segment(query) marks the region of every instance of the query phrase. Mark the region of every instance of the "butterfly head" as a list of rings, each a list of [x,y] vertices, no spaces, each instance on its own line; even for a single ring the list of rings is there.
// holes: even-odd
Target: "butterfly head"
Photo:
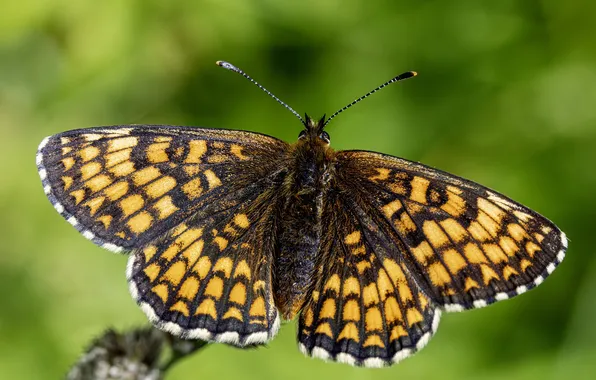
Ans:
[[[330,137],[328,133],[324,131],[325,123],[325,116],[318,120],[310,118],[306,113],[305,118],[304,127],[306,128],[299,133],[299,140],[309,141],[326,146],[330,146]]]

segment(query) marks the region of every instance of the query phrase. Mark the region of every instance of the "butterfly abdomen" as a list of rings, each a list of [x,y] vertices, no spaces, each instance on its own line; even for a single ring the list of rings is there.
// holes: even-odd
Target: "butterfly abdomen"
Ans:
[[[293,166],[283,185],[283,195],[278,208],[278,245],[275,253],[274,264],[277,273],[284,273],[275,277],[273,287],[278,308],[285,319],[292,319],[302,307],[314,274],[316,257],[320,249],[321,231],[321,219],[323,200],[328,174],[327,160],[323,151],[305,144],[297,147],[298,151],[294,156]]]

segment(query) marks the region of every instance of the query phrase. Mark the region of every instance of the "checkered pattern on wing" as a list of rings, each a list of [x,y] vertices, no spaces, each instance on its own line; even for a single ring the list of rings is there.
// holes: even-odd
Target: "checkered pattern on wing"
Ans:
[[[339,192],[330,192],[323,216],[325,235],[323,239],[314,288],[300,316],[298,336],[301,349],[305,354],[325,359],[340,361],[359,366],[376,367],[393,364],[414,353],[427,343],[438,326],[440,311],[416,283],[408,268],[396,253],[396,247],[373,220],[346,195],[342,196]]]
[[[165,126],[117,126],[68,131],[45,139],[40,145],[37,157],[38,170],[48,197],[58,211],[86,237],[106,248],[116,251],[130,250],[147,244],[216,199],[221,202],[232,201],[258,188],[258,181],[272,174],[272,167],[287,148],[287,144],[271,137],[248,132]]]
[[[407,263],[417,282],[434,302],[451,312],[482,306],[520,294],[540,284],[564,258],[567,242],[565,235],[551,222],[539,214],[500,194],[474,183],[428,167],[397,158],[369,152],[347,151],[338,154],[338,160],[349,173],[358,172],[362,174],[345,179],[345,185],[360,192],[355,198],[371,202],[370,214],[379,220],[380,227],[393,235],[396,246],[400,248],[399,259]]]

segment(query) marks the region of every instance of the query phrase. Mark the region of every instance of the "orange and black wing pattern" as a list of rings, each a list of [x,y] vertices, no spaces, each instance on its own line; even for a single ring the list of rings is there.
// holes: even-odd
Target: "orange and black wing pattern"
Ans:
[[[431,298],[420,286],[415,275],[404,261],[390,235],[385,234],[381,225],[367,214],[368,210],[361,209],[345,191],[329,191],[323,216],[325,234],[322,243],[314,287],[300,316],[298,330],[298,338],[301,351],[307,355],[328,360],[333,360],[359,366],[380,367],[395,363],[413,354],[427,343],[438,326],[441,311]]]
[[[131,292],[154,323],[178,335],[198,337],[241,345],[262,342],[275,333],[277,312],[271,302],[271,246],[264,237],[264,230],[273,222],[265,216],[265,204],[271,201],[272,191],[282,179],[278,170],[289,145],[279,140],[251,132],[152,125],[138,126],[129,125],[68,131],[42,140],[37,155],[37,166],[46,194],[58,212],[86,237],[102,247],[118,252],[132,251],[128,271]]]
[[[416,282],[433,302],[446,311],[457,311],[480,307],[521,294],[543,282],[564,258],[567,245],[566,235],[546,218],[514,201],[485,187],[444,172],[419,164],[382,154],[360,151],[343,151],[337,157],[338,171],[342,177],[338,182],[357,191],[354,197],[388,236],[392,236],[394,259],[404,263]]]

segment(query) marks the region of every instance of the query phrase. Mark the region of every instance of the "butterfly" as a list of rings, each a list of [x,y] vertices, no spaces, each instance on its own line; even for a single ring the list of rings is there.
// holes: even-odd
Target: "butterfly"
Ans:
[[[111,251],[130,253],[126,273],[131,294],[154,325],[176,336],[244,347],[265,344],[277,334],[281,321],[297,318],[299,350],[308,355],[358,366],[381,367],[398,362],[424,347],[437,330],[441,312],[478,308],[513,297],[539,285],[564,258],[567,245],[565,234],[546,218],[499,193],[465,179],[412,161],[368,151],[333,151],[325,126],[338,114],[388,84],[414,76],[414,71],[397,76],[325,119],[305,119],[238,68],[220,60],[217,64],[243,75],[296,115],[305,126],[293,145],[265,135],[245,131],[154,125],[124,125],[67,131],[42,140],[37,155],[37,165],[45,193],[56,210],[86,238]]]

